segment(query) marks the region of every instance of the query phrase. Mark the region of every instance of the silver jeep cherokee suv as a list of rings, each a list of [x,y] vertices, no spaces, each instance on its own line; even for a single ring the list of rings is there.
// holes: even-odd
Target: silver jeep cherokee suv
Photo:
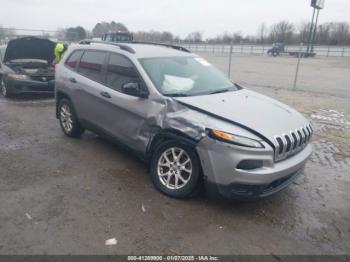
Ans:
[[[204,184],[208,191],[229,198],[252,199],[269,196],[283,189],[293,182],[301,172],[312,151],[310,141],[313,131],[309,121],[293,109],[277,101],[246,89],[232,82],[205,60],[181,47],[146,43],[131,43],[127,44],[89,41],[84,41],[79,44],[71,46],[56,71],[56,115],[65,134],[72,137],[78,137],[86,128],[126,146],[149,163],[149,169],[152,180],[156,188],[167,195],[178,198],[190,197],[196,192],[200,184]]]

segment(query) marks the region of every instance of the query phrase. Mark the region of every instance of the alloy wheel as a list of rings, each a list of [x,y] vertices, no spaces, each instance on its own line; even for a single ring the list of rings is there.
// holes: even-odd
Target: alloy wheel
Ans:
[[[162,184],[169,189],[175,190],[183,188],[190,181],[193,170],[191,158],[186,151],[180,148],[173,147],[168,149],[163,153],[159,159],[158,163],[157,170],[158,177]]]
[[[67,133],[70,133],[72,131],[73,127],[73,122],[72,113],[70,108],[67,104],[63,104],[61,107],[60,114],[61,122],[64,129]]]

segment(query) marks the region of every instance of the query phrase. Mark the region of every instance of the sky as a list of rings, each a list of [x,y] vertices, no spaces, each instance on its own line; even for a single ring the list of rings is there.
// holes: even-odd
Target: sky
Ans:
[[[178,36],[183,37],[193,31],[199,31],[206,37],[213,37],[224,32],[232,33],[239,32],[245,35],[255,35],[260,24],[265,23],[269,25],[283,20],[287,20],[297,25],[311,20],[312,10],[310,6],[311,0],[0,0],[0,25],[6,27],[53,30],[80,25],[91,31],[97,22],[106,21],[113,21],[124,23],[132,31],[146,31],[150,30],[169,31]],[[332,21],[341,21],[350,22],[350,0],[326,0],[325,9],[320,12],[320,23]]]

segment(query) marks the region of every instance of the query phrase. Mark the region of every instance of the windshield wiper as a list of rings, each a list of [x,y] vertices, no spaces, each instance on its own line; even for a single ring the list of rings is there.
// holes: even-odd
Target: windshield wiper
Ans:
[[[168,94],[163,94],[164,96],[171,97],[186,97],[190,95],[183,93],[170,93]]]
[[[229,89],[223,89],[215,91],[214,91],[209,94],[216,94],[228,92],[231,90]]]

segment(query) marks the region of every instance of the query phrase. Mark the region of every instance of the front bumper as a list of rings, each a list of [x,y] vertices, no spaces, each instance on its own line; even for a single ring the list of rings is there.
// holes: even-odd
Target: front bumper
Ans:
[[[29,94],[33,93],[38,94],[53,94],[54,92],[54,80],[49,81],[45,82],[29,80],[16,80],[14,79],[8,78],[4,80],[9,94]]]
[[[301,169],[293,174],[276,180],[269,184],[263,185],[255,185],[237,184],[225,185],[215,184],[208,182],[204,184],[208,193],[212,195],[219,196],[229,199],[247,200],[251,200],[264,198],[270,196],[279,192],[287,187],[295,181],[302,173],[303,169]]]
[[[197,149],[201,162],[207,189],[210,193],[218,194],[226,198],[260,198],[269,196],[278,192],[290,185],[301,173],[312,152],[312,146],[309,144],[299,153],[285,160],[275,163],[274,160],[274,150],[266,143],[264,149],[259,149],[245,148],[217,141],[206,137],[198,144]],[[263,163],[262,167],[250,170],[245,170],[236,168],[243,160],[257,160]]]

